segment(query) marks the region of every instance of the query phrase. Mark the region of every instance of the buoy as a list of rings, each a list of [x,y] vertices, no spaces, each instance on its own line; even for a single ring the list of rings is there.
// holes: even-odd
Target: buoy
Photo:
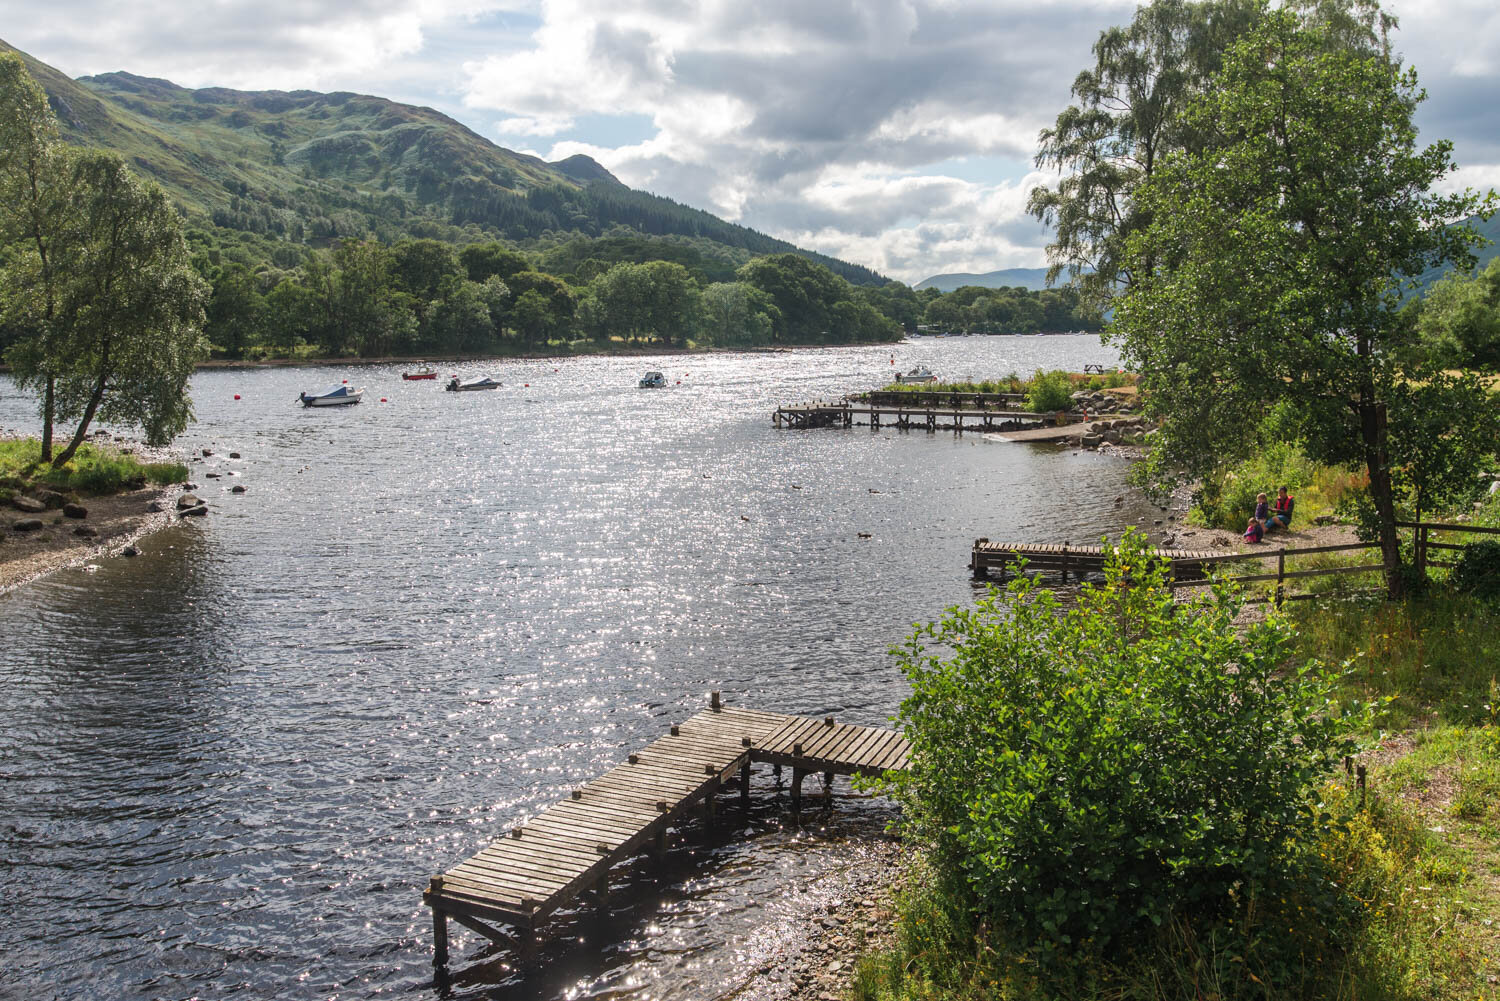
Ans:
[[[525,384],[524,383],[524,388],[529,388],[529,383]]]
[[[384,403],[387,402],[387,398],[380,398],[380,402]]]
[[[342,384],[347,384],[348,380],[346,379],[341,381],[344,383]]]
[[[242,397],[238,394],[234,394],[234,400],[240,400],[241,398]]]
[[[676,383],[676,385],[681,385],[681,380],[677,380]]]

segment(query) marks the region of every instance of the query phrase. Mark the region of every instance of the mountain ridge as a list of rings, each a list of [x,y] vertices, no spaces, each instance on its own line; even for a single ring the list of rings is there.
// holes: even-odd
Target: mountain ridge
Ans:
[[[793,252],[816,261],[857,285],[882,285],[889,280],[866,267],[819,254],[655,194],[628,188],[598,162],[579,154],[554,163],[501,147],[439,111],[348,91],[240,91],[222,87],[185,88],[169,80],[116,71],[75,79],[0,40],[0,51],[17,52],[47,94],[66,141],[109,149],[160,184],[190,217],[220,230],[254,234],[275,248],[326,245],[336,239],[372,235],[387,243],[414,236],[463,245],[501,238],[525,249],[543,249],[570,238],[595,239],[628,231],[647,239],[718,247],[742,263],[757,255]]]

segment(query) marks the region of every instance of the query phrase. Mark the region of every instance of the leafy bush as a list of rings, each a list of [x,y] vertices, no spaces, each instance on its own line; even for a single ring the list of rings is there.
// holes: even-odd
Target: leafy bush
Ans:
[[[1484,540],[1466,545],[1451,579],[1452,586],[1461,593],[1470,594],[1483,599],[1493,599],[1500,596],[1500,541]]]
[[[1027,392],[1027,407],[1031,412],[1046,413],[1070,408],[1072,404],[1073,383],[1068,373],[1060,370],[1043,373],[1038,369],[1030,382]]]
[[[17,491],[40,485],[63,491],[73,490],[96,495],[107,495],[141,487],[148,483],[163,485],[186,481],[188,473],[187,467],[179,463],[142,463],[132,456],[90,444],[83,444],[69,462],[58,469],[40,461],[40,443],[31,439],[0,442],[0,479]]]
[[[952,608],[938,624],[919,627],[897,654],[914,690],[899,712],[912,746],[911,769],[891,782],[905,805],[904,824],[925,844],[939,876],[961,889],[953,902],[1016,947],[1046,962],[1086,943],[1093,949],[1140,947],[1169,921],[1217,918],[1285,879],[1309,858],[1320,830],[1308,793],[1333,762],[1354,749],[1349,738],[1361,704],[1336,708],[1330,698],[1341,675],[1314,662],[1290,663],[1291,628],[1278,614],[1240,631],[1234,624],[1241,600],[1229,584],[1217,583],[1191,602],[1178,604],[1142,534],[1132,530],[1108,557],[1103,585],[1085,586],[1069,609],[1021,574],[1002,598],[994,591],[974,608]]]
[[[1116,371],[1106,374],[1103,384],[1105,388],[1111,389],[1120,387],[1126,385],[1129,381],[1123,373]]]

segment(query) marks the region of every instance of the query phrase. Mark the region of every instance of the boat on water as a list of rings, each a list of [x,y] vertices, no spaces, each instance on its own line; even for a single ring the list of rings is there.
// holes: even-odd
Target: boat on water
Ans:
[[[649,371],[639,380],[639,388],[663,388],[667,384],[663,373],[659,371]]]
[[[457,377],[453,377],[445,387],[445,391],[459,392],[495,389],[501,387],[503,383],[486,376],[482,376],[461,381]]]
[[[403,381],[434,380],[437,376],[436,370],[425,364],[420,364],[418,368],[414,371],[401,373]]]
[[[937,377],[924,366],[920,366],[907,373],[897,373],[896,380],[897,384],[933,383],[937,381]]]
[[[351,405],[358,404],[361,400],[364,389],[353,390],[347,385],[335,385],[316,393],[302,392],[297,399],[306,407],[325,407]]]

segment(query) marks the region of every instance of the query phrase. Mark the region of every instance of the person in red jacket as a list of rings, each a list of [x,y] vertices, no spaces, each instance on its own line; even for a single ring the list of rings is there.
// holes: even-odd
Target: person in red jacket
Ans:
[[[1295,499],[1289,495],[1287,487],[1283,486],[1279,488],[1277,497],[1271,508],[1270,514],[1266,524],[1266,531],[1278,529],[1289,529],[1295,503]]]

